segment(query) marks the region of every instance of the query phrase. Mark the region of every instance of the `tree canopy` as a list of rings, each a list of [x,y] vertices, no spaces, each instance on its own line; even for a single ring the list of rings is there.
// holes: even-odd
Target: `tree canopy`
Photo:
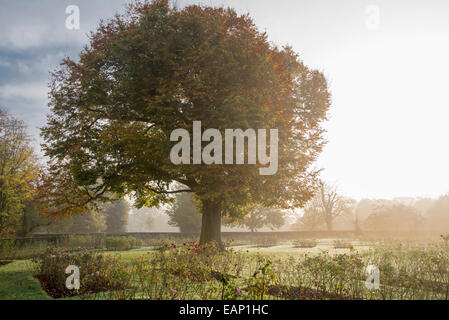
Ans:
[[[264,227],[268,227],[272,230],[276,230],[283,226],[285,222],[285,213],[281,210],[273,208],[265,208],[258,206],[254,206],[246,216],[242,219],[230,223],[230,226],[237,225],[235,226],[244,227],[248,229],[252,232],[256,232],[260,229]]]
[[[39,173],[39,169],[36,163],[36,159],[26,127],[24,123],[0,108],[0,235],[10,235],[16,231],[21,222],[25,207],[35,194],[36,180]]]
[[[323,181],[319,181],[318,186],[318,190],[316,194],[306,205],[304,209],[304,214],[298,223],[300,223],[299,227],[304,226],[310,227],[313,229],[319,226],[321,222],[325,223],[328,230],[332,231],[334,227],[334,219],[345,214],[349,214],[355,206],[355,202],[353,199],[345,198],[339,194],[336,187]]]
[[[169,219],[168,223],[170,226],[179,227],[180,231],[184,233],[195,233],[200,232],[201,228],[201,215],[197,207],[197,203],[190,194],[183,193],[176,196],[176,201],[173,205],[167,212]]]
[[[423,227],[425,220],[413,206],[409,206],[402,204],[391,204],[393,205],[378,207],[364,222],[364,227],[368,230],[373,230],[387,232],[411,232],[416,231]]]
[[[137,207],[154,206],[173,201],[173,193],[190,192],[200,201],[203,215],[201,241],[219,240],[221,216],[244,216],[255,203],[263,206],[300,207],[312,197],[318,172],[309,168],[323,147],[322,128],[330,102],[326,79],[320,71],[308,69],[290,47],[279,48],[268,41],[265,33],[260,33],[248,15],[238,15],[233,9],[215,8],[193,5],[181,9],[171,8],[166,0],[135,2],[129,6],[127,12],[101,24],[91,35],[89,45],[81,52],[79,62],[66,58],[52,77],[49,123],[42,130],[45,154],[50,158],[50,168],[46,186],[48,203],[52,214],[72,214],[83,209],[90,209],[98,200],[109,201],[107,194],[132,195]],[[175,165],[170,160],[170,151],[174,144],[169,138],[172,131],[179,128],[192,131],[193,121],[201,121],[203,129],[279,129],[278,172],[271,176],[263,176],[258,173],[262,165]],[[174,184],[182,186],[174,190]]]
[[[106,232],[111,233],[124,233],[127,231],[127,227],[129,216],[130,207],[127,201],[122,199],[115,202],[111,205],[107,207],[104,211],[106,227]]]

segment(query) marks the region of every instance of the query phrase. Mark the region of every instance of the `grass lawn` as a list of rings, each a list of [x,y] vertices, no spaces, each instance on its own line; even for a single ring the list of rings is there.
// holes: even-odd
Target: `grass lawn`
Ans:
[[[0,300],[52,300],[53,298],[46,294],[42,288],[39,281],[33,277],[34,273],[33,262],[30,260],[17,260],[8,264],[0,266]],[[105,252],[104,254],[120,255],[122,260],[131,260],[137,258],[142,254],[150,251],[150,248],[142,248],[128,251],[117,251]],[[75,296],[77,297],[64,298],[59,300],[78,300],[82,298],[81,296]]]
[[[43,290],[38,280],[33,277],[33,263],[29,260],[23,260],[19,261],[15,261],[6,265],[0,266],[0,300],[47,300],[52,299]]]

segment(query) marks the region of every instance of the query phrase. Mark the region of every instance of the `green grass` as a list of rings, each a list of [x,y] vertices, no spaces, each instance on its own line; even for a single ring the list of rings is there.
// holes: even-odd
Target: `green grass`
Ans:
[[[33,277],[34,272],[33,264],[31,260],[19,260],[0,267],[0,300],[53,300],[42,288],[39,281]],[[83,298],[82,296],[76,296],[72,297],[64,298],[59,300],[79,300]]]
[[[30,260],[17,260],[8,264],[0,266],[0,300],[50,300],[54,298],[48,296],[42,288],[39,281],[33,277],[34,273],[33,262]],[[116,251],[106,252],[103,254],[120,255],[122,260],[131,260],[138,257],[142,254],[150,251],[150,248],[142,248],[128,251]],[[84,298],[81,296],[76,296],[57,300],[78,300]]]
[[[52,299],[44,291],[41,287],[39,281],[33,277],[33,271],[32,262],[29,260],[23,260],[19,261],[15,261],[9,264],[0,267],[0,300],[47,300]]]

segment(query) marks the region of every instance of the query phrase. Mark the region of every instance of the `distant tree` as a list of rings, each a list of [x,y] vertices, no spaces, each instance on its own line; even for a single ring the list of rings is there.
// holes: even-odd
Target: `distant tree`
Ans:
[[[23,214],[21,220],[21,227],[18,233],[19,236],[25,237],[34,232],[36,229],[44,227],[48,228],[56,223],[54,219],[45,216],[41,214],[37,204],[33,201],[27,201],[23,211]]]
[[[145,223],[146,227],[150,230],[153,229],[154,225],[154,219],[155,221],[154,217],[150,216],[148,216],[145,221]]]
[[[309,215],[314,216],[318,219],[320,217],[324,220],[328,231],[332,231],[334,219],[344,214],[348,214],[354,206],[354,200],[346,198],[338,194],[336,187],[324,182],[325,181],[320,181],[318,185],[318,189],[314,197],[306,204],[305,208],[305,212],[308,212]]]
[[[413,206],[395,203],[394,205],[379,207],[364,221],[364,228],[368,230],[392,232],[407,232],[416,231],[423,228],[425,220]]]
[[[429,198],[417,198],[414,202],[413,207],[422,215],[426,215],[429,211],[434,205],[437,200],[436,200]]]
[[[449,233],[449,194],[442,196],[435,200],[433,204],[427,211],[426,215],[429,226],[430,229],[436,232]]]
[[[195,233],[200,232],[201,228],[202,217],[197,207],[197,204],[190,194],[183,193],[176,195],[176,199],[175,202],[170,209],[166,210],[169,217],[168,224],[175,227],[179,227],[181,232],[190,233]]]
[[[105,217],[103,213],[98,211],[93,211],[93,212],[70,216],[59,220],[59,225],[53,228],[58,232],[79,234],[80,233],[95,233],[104,232],[106,229]]]
[[[306,206],[303,211],[303,215],[298,218],[297,221],[292,227],[293,230],[303,230],[312,231],[321,230],[326,228],[326,225],[323,216],[319,214],[317,214],[316,210],[310,206]]]
[[[152,232],[156,231],[161,232],[174,232],[179,231],[180,228],[171,226],[168,223],[169,217],[166,212],[167,211],[155,208],[148,208],[144,207],[144,208],[138,210],[134,210],[129,216],[128,227],[128,232]]]
[[[355,215],[357,216],[359,224],[363,224],[363,220],[364,222],[370,215],[376,211],[385,207],[389,207],[395,205],[393,204],[398,204],[398,203],[391,200],[383,199],[361,199],[357,204],[355,208]]]
[[[260,229],[264,227],[268,227],[272,230],[277,230],[285,224],[285,214],[282,210],[278,209],[270,208],[265,208],[258,206],[254,206],[245,217],[234,222],[230,221],[229,226],[237,226],[246,228],[252,232],[256,232]]]
[[[361,231],[359,219],[357,214],[355,214],[354,228],[356,233],[360,233]]]
[[[127,201],[122,199],[117,201],[111,205],[107,207],[104,211],[106,222],[106,232],[111,233],[126,233],[127,229],[130,207]]]
[[[35,185],[39,170],[30,139],[27,133],[27,129],[24,123],[0,108],[0,236],[5,236],[12,235],[18,232],[22,221],[21,220],[27,201],[31,200],[35,192],[36,187]]]
[[[155,208],[142,208],[142,209],[134,211],[129,215],[128,226],[128,232],[148,232],[152,231],[155,225],[155,217],[157,214]]]

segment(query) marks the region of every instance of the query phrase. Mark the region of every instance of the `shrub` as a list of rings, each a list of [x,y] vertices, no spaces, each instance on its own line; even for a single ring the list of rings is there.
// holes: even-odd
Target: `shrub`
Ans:
[[[120,268],[119,258],[113,258],[110,256],[105,257],[98,253],[91,252],[87,249],[80,248],[71,251],[66,249],[52,248],[49,247],[34,260],[37,264],[37,269],[38,277],[44,285],[47,292],[54,297],[62,297],[88,293],[92,293],[110,290],[116,290],[123,287],[127,282],[127,277],[114,271]],[[68,276],[65,272],[66,268],[71,265],[77,266],[80,271],[80,289],[71,291],[66,288],[66,280]]]
[[[261,247],[270,247],[277,246],[278,244],[278,240],[276,236],[263,236],[255,239],[256,246]]]
[[[130,241],[131,248],[138,248],[143,246],[144,245],[144,241],[140,239],[133,237],[128,237],[129,243]]]
[[[187,300],[230,299],[272,299],[276,298],[301,299],[449,299],[449,251],[441,243],[432,247],[413,247],[401,244],[394,247],[375,247],[361,253],[353,249],[345,253],[333,254],[322,252],[316,254],[298,253],[288,258],[248,253],[231,249],[220,251],[213,244],[202,245],[192,242],[185,243],[165,243],[159,250],[146,253],[137,258],[120,262],[120,259],[89,252],[87,249],[74,251],[55,249],[48,249],[38,258],[39,278],[45,282],[45,286],[60,296],[73,294],[103,292],[88,297],[94,297],[116,299],[183,299]],[[76,265],[80,267],[81,275],[81,288],[79,292],[69,292],[65,288],[65,280],[67,276],[64,271],[68,265]],[[380,271],[380,289],[366,289],[367,269],[369,265],[377,266]],[[133,239],[123,238],[129,241]]]
[[[145,243],[140,239],[139,239],[132,237],[122,237],[118,236],[116,237],[107,237],[106,240],[106,247],[108,250],[121,251],[129,250],[133,248],[137,248],[142,246]]]
[[[296,248],[312,248],[316,247],[318,242],[315,240],[304,239],[302,240],[297,240],[293,241],[293,246]]]
[[[248,287],[249,297],[259,300],[264,300],[265,295],[267,294],[270,287],[279,284],[271,268],[272,262],[269,260],[260,259],[259,261],[262,265],[247,281]]]
[[[131,241],[128,238],[124,237],[107,237],[106,240],[106,248],[109,250],[114,250],[119,251],[130,250],[132,247]]]
[[[104,234],[82,235],[72,234],[62,238],[57,242],[57,246],[60,247],[69,249],[74,248],[83,247],[91,249],[102,249],[105,244],[104,240],[105,236]]]
[[[0,260],[17,259],[23,259],[30,258],[36,256],[45,248],[47,244],[39,239],[0,239]]]
[[[334,240],[333,244],[335,249],[353,249],[353,247],[352,243],[342,240]]]

